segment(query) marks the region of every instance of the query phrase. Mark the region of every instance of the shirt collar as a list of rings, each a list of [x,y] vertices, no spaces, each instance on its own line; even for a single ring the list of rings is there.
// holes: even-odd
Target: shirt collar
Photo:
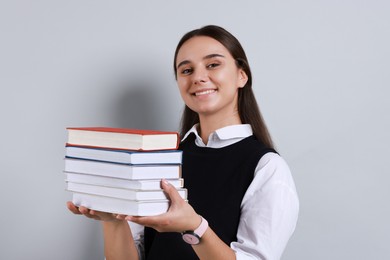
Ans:
[[[198,146],[209,147],[214,147],[216,143],[220,143],[223,147],[222,143],[226,143],[223,141],[227,141],[230,143],[247,137],[253,134],[252,128],[251,128],[250,124],[246,124],[232,125],[221,128],[210,134],[207,145],[204,144],[198,132],[198,128],[199,124],[195,124],[185,135],[182,140],[183,141],[192,133],[194,133],[196,137],[195,141]]]

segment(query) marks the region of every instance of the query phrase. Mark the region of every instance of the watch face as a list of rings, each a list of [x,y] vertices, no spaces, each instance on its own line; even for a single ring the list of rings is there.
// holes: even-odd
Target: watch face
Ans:
[[[200,240],[198,236],[194,233],[184,233],[182,236],[183,240],[187,243],[193,245],[199,244]]]

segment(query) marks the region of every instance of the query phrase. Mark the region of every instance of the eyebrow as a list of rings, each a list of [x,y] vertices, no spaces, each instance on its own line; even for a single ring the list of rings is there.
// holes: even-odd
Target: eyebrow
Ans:
[[[206,55],[204,58],[203,56],[203,60],[210,59],[216,57],[220,57],[224,58],[226,57],[220,54],[209,54],[210,55]],[[189,60],[185,60],[181,62],[177,65],[177,69],[182,66],[190,63],[190,61]]]

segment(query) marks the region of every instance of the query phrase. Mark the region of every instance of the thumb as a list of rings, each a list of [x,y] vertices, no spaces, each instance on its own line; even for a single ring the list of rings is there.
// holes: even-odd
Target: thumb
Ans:
[[[174,186],[170,184],[167,180],[163,179],[162,178],[161,184],[162,188],[167,195],[173,204],[174,203],[184,200],[182,198]]]

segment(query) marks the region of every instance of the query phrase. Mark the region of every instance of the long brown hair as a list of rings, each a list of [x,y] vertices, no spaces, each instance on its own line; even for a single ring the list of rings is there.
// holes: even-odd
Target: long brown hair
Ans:
[[[261,114],[252,89],[252,76],[249,64],[245,52],[240,43],[234,36],[223,28],[213,25],[209,25],[201,28],[190,31],[183,36],[177,45],[174,57],[174,69],[176,79],[177,75],[176,61],[178,53],[182,45],[188,40],[197,36],[205,36],[213,38],[222,44],[230,53],[235,60],[237,67],[243,69],[248,78],[246,85],[238,90],[238,112],[242,123],[252,125],[253,132],[257,139],[261,141],[270,148],[274,148],[273,142],[263,118]],[[185,105],[181,120],[180,131],[180,135],[183,136],[194,124],[199,123],[199,118],[198,114]]]

